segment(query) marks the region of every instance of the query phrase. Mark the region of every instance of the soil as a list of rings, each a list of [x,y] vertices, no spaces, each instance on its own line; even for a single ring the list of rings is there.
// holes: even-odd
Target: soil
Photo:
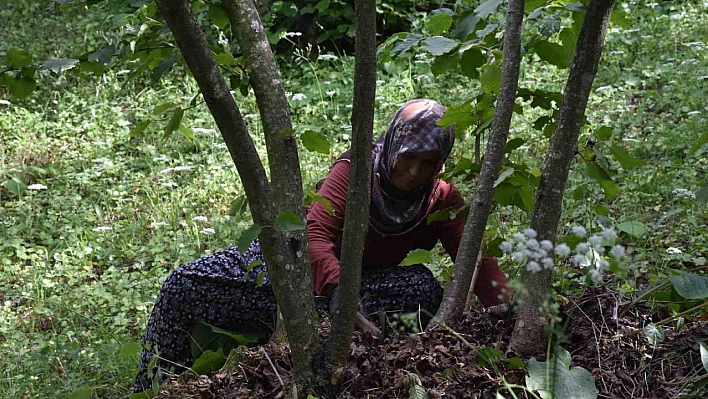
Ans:
[[[641,305],[629,307],[630,299],[612,291],[595,287],[561,307],[562,324],[567,326],[555,342],[568,350],[572,356],[572,367],[581,366],[593,374],[600,398],[635,398],[708,397],[708,380],[701,361],[699,342],[708,341],[708,321],[685,322],[683,328],[675,321],[663,325],[664,341],[651,345],[643,332],[643,327],[666,316]],[[351,356],[341,377],[339,398],[409,398],[411,387],[421,384],[429,398],[494,398],[498,391],[504,397],[513,397],[504,387],[504,383],[524,385],[526,369],[511,370],[509,361],[481,367],[478,348],[491,347],[505,351],[514,323],[513,315],[471,310],[449,329],[441,328],[418,334],[392,334],[381,342],[357,332],[353,338]],[[207,376],[184,375],[166,382],[157,398],[281,398],[291,379],[288,345],[270,342],[269,346],[235,350],[225,367]],[[520,388],[513,391],[518,398],[533,397]],[[323,335],[327,335],[328,325],[323,324]],[[545,361],[545,354],[539,354],[538,361]],[[513,358],[514,354],[506,353],[506,358]]]

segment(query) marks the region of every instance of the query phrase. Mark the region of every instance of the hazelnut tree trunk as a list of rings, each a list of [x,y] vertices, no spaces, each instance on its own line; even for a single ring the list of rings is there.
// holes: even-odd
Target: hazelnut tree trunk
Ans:
[[[464,310],[473,275],[476,268],[476,261],[482,248],[482,242],[490,211],[494,201],[494,183],[498,177],[501,167],[515,103],[519,75],[521,38],[525,0],[509,0],[503,46],[502,75],[491,132],[489,137],[482,167],[477,183],[474,198],[457,255],[452,278],[448,284],[440,307],[436,315],[438,322],[449,323],[460,315]],[[435,320],[429,327],[437,325]]]
[[[293,391],[301,397],[308,392],[332,392],[331,381],[322,370],[328,358],[318,340],[318,319],[315,311],[308,253],[307,233],[303,226],[277,227],[280,216],[291,214],[303,221],[306,213],[296,139],[293,132],[288,103],[267,37],[253,0],[224,0],[223,4],[243,53],[263,124],[271,178],[270,183],[239,109],[219,69],[212,51],[196,19],[188,0],[156,0],[160,11],[167,23],[221,133],[243,184],[254,222],[261,227],[259,238],[275,295],[282,314],[291,352],[296,385]],[[361,254],[368,221],[369,185],[375,87],[375,9],[373,0],[357,0],[357,11],[361,33],[361,57],[357,54],[355,99],[354,103],[352,173],[350,177],[349,199],[359,205],[347,207],[345,243],[343,251],[343,280],[340,286],[345,312],[337,317],[344,327],[333,330],[333,348],[349,345],[358,295]]]
[[[537,231],[537,239],[555,241],[558,225],[562,210],[562,201],[572,160],[577,150],[577,144],[589,96],[601,56],[606,30],[616,0],[590,0],[576,47],[576,52],[570,70],[556,127],[550,141],[550,146],[545,158],[530,227]],[[518,315],[509,348],[519,354],[527,356],[543,353],[546,344],[543,326],[548,324],[548,317],[543,308],[544,301],[548,298],[552,270],[545,270],[535,273],[524,270],[521,277],[524,290],[518,293],[519,301]]]

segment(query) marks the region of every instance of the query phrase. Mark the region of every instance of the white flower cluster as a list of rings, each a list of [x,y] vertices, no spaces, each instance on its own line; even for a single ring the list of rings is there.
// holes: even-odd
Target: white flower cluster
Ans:
[[[512,259],[517,263],[524,264],[527,271],[535,272],[554,268],[553,258],[554,254],[562,258],[570,257],[572,265],[580,267],[587,267],[587,273],[593,282],[600,282],[602,278],[602,272],[609,270],[610,262],[600,257],[607,251],[604,247],[614,245],[609,252],[618,262],[625,258],[625,247],[614,244],[618,236],[614,229],[607,229],[588,238],[586,242],[581,242],[577,244],[573,252],[567,244],[562,243],[554,247],[549,240],[536,241],[537,234],[535,230],[529,228],[520,233],[515,233],[513,237],[515,244],[507,241],[502,242],[499,247],[505,254],[510,254]],[[574,226],[571,230],[573,235],[583,238],[587,236],[587,230],[581,226]]]
[[[192,218],[192,221],[197,222],[206,223],[208,221],[207,217],[203,216],[196,216]]]
[[[337,56],[330,54],[320,54],[317,59],[321,61],[326,61],[337,60],[338,58]]]
[[[307,98],[305,94],[301,93],[296,93],[292,95],[292,100],[295,101],[301,101]]]
[[[680,188],[672,190],[672,194],[673,194],[680,198],[693,199],[697,198],[696,197],[695,193],[689,190],[681,188]]]
[[[535,230],[529,228],[524,230],[523,233],[515,233],[513,237],[515,244],[505,241],[500,244],[500,248],[504,253],[511,254],[512,260],[526,265],[526,270],[536,272],[546,269],[552,269],[554,266],[552,256],[553,245],[549,240],[544,240],[540,242],[536,240],[537,234]]]

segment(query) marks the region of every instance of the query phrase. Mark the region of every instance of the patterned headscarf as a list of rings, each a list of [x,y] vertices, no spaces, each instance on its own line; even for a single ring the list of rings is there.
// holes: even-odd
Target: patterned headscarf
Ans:
[[[402,154],[435,151],[441,155],[437,170],[441,170],[453,147],[455,136],[454,127],[441,128],[437,123],[445,112],[445,108],[434,100],[418,99],[406,102],[396,113],[387,130],[373,145],[372,193],[370,221],[374,227],[382,233],[395,234],[404,232],[414,226],[424,217],[429,197],[437,188],[439,180],[434,178],[428,183],[412,191],[402,191],[395,187],[391,179],[396,161]],[[411,105],[416,105],[415,112],[404,119],[401,114]]]

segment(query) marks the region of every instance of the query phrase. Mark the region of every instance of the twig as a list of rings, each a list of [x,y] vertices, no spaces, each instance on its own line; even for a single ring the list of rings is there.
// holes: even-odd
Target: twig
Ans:
[[[708,306],[708,301],[673,316],[652,324],[656,326],[665,324],[685,315],[697,310],[701,309],[703,307]],[[644,331],[644,329],[638,329],[629,333],[622,334],[622,338],[624,338],[638,334],[640,332]]]
[[[375,338],[381,337],[381,330],[372,323],[361,314],[361,312],[357,312],[355,320],[355,325],[363,332],[371,334]]]
[[[663,283],[656,286],[646,291],[633,300],[620,314],[619,317],[624,317],[629,310],[631,308],[635,305],[641,300],[653,292],[663,288],[670,284],[671,282],[672,281],[668,280]]]
[[[279,374],[277,369],[271,360],[264,348],[261,346],[260,348],[263,354],[264,354],[270,365],[274,371],[283,389],[285,388],[285,385],[282,379]]]

